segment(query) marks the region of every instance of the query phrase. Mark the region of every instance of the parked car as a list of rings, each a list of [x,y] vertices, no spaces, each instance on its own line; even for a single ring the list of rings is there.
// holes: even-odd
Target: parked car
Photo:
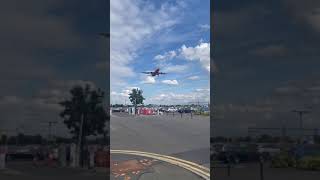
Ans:
[[[189,108],[182,108],[177,111],[180,113],[190,113],[193,111]]]
[[[167,112],[176,112],[177,110],[177,109],[173,107],[169,107],[171,108],[168,108]]]
[[[166,109],[162,108],[159,108],[159,111],[162,112],[166,112]]]
[[[242,145],[228,144],[223,146],[222,151],[218,153],[217,158],[217,159],[226,163],[234,163],[245,162],[258,161],[260,156],[256,148],[252,145]]]
[[[112,112],[125,112],[126,110],[126,108],[117,107],[113,107],[115,108],[112,108]]]
[[[6,155],[6,158],[11,160],[16,159],[33,159],[35,152],[35,148],[34,148],[30,146],[9,146],[8,149],[8,151]]]
[[[280,147],[276,145],[272,144],[267,144],[265,145],[259,145],[258,147],[258,151],[264,158],[269,159],[280,153],[281,151]]]

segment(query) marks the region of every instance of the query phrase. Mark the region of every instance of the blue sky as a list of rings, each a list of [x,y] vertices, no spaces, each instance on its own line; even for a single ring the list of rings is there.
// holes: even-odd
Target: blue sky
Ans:
[[[145,103],[166,104],[183,104],[196,101],[209,101],[210,46],[210,0],[195,1],[185,0],[170,1],[166,0],[160,1],[127,0],[120,1],[112,0],[111,3],[110,25],[111,39],[110,45],[111,57],[110,65],[111,75],[111,103],[128,103],[128,94],[133,87],[137,87],[143,90],[146,99]],[[153,70],[157,67],[168,74],[154,78],[141,73],[143,71],[149,71]]]

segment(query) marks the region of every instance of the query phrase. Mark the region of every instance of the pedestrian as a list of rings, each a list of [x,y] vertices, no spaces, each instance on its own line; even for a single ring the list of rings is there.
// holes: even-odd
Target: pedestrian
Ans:
[[[94,163],[95,149],[93,146],[90,146],[89,151],[89,166],[90,170],[92,168],[94,168],[95,164]]]
[[[40,154],[39,150],[36,150],[33,155],[33,164],[34,166],[38,166],[38,164],[40,157],[39,152]]]
[[[6,165],[6,156],[7,150],[6,146],[1,146],[0,144],[0,169],[5,169]]]
[[[70,165],[71,163],[70,164],[71,160],[71,156],[70,145],[71,144],[67,145],[66,150],[66,157],[67,165]]]
[[[51,150],[48,154],[48,160],[47,163],[48,161],[47,165],[49,166],[52,166],[53,164],[53,153]]]

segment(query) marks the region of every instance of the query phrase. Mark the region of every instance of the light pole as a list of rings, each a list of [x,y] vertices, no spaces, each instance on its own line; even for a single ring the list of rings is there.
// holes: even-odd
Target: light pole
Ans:
[[[48,141],[51,141],[53,139],[52,136],[53,138],[52,133],[52,125],[57,124],[57,121],[50,121],[46,122],[41,122],[44,123],[48,123],[48,132],[49,130],[48,135]]]

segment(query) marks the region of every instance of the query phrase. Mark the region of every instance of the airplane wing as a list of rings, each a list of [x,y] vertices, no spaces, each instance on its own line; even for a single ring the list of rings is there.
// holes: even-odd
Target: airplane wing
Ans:
[[[140,72],[146,74],[151,74],[153,72]]]
[[[159,74],[166,74],[168,73],[159,72]]]

